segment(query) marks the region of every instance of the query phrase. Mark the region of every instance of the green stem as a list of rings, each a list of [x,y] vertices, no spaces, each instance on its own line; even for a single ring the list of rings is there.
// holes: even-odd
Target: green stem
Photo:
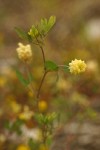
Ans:
[[[38,39],[37,38],[36,36],[36,40],[38,44],[38,45],[41,50],[43,58],[44,66],[44,70],[45,68],[45,56],[43,48],[40,44]]]
[[[46,147],[47,134],[47,131],[46,126],[45,124],[42,130],[43,142],[44,146]]]
[[[42,79],[40,83],[40,85],[38,89],[37,96],[36,96],[38,100],[40,93],[40,91],[42,86],[47,73],[47,71],[45,71],[43,75]]]
[[[63,67],[68,68],[70,66],[64,65],[58,65],[58,67]]]
[[[35,37],[39,47],[41,50],[44,64],[44,73],[42,79],[40,83],[40,85],[38,89],[37,96],[36,96],[38,100],[40,93],[40,91],[42,87],[45,77],[47,73],[47,71],[45,67],[45,56],[43,47],[41,46],[39,41],[37,37]]]

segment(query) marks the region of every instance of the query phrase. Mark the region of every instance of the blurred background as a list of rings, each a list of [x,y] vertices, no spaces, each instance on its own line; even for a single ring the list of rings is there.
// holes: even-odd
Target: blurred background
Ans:
[[[24,73],[25,69],[23,64],[18,60],[16,52],[17,44],[19,42],[26,43],[18,37],[14,29],[16,27],[20,27],[27,31],[28,31],[33,24],[37,24],[41,18],[48,18],[52,15],[56,16],[56,23],[54,27],[45,40],[45,46],[44,46],[46,58],[54,61],[59,64],[65,64],[76,58],[79,59],[85,60],[87,64],[87,69],[85,73],[81,75],[75,76],[65,72],[61,71],[59,73],[59,79],[56,83],[57,77],[57,73],[50,73],[47,77],[41,91],[41,101],[45,104],[41,106],[40,111],[44,111],[48,112],[53,111],[57,111],[60,115],[60,120],[61,124],[71,122],[69,121],[91,122],[91,124],[95,124],[94,128],[100,127],[100,76],[99,78],[100,68],[100,0],[42,0],[0,0],[0,150],[29,150],[29,147],[25,146],[30,138],[36,138],[35,136],[38,134],[36,129],[37,125],[31,117],[34,112],[33,108],[34,94],[27,90],[20,82],[17,78],[16,73],[14,69],[16,67]],[[41,54],[40,50],[35,46],[33,46],[33,52],[34,56],[33,61],[31,65],[31,71],[34,77],[33,85],[36,89],[41,78],[42,72],[43,70]],[[94,142],[89,139],[89,143],[95,143],[91,149],[95,150],[94,145],[99,150],[100,148],[100,136],[99,134],[98,143]],[[37,133],[31,135],[32,131]],[[100,133],[100,128],[99,128],[97,132]],[[24,126],[21,119],[24,120]],[[15,140],[18,138],[20,140]],[[44,148],[39,148],[42,150]]]

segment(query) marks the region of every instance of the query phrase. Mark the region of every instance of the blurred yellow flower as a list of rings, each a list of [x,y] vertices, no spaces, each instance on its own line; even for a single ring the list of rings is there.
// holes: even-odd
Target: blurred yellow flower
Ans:
[[[6,136],[4,134],[0,134],[0,142],[5,142],[6,140]]]
[[[12,101],[10,105],[11,105],[11,108],[14,113],[16,113],[20,112],[21,108],[21,104],[20,106],[16,101]]]
[[[23,61],[24,62],[25,62],[29,63],[32,59],[32,52],[31,47],[28,43],[28,45],[23,45],[22,43],[18,43],[19,46],[16,50],[18,54],[19,59]]]
[[[8,97],[6,98],[8,106],[9,106],[12,111],[12,112],[17,113],[19,113],[21,109],[21,105],[17,103],[16,99],[14,95],[8,95]]]
[[[48,106],[46,101],[44,100],[40,100],[38,103],[38,108],[40,112],[45,112],[46,111]]]
[[[69,69],[72,74],[76,74],[75,75],[85,71],[86,69],[86,65],[84,61],[75,59],[74,61],[73,59],[71,63],[69,63]]]
[[[7,81],[7,79],[6,78],[1,76],[0,79],[0,87],[4,87]]]
[[[21,113],[20,113],[18,117],[20,118],[18,119],[26,120],[30,120],[34,113],[32,112],[34,111],[30,111],[28,106],[24,106],[24,111]]]
[[[30,146],[24,145],[22,145],[22,144],[18,146],[16,150],[32,150],[28,147]]]

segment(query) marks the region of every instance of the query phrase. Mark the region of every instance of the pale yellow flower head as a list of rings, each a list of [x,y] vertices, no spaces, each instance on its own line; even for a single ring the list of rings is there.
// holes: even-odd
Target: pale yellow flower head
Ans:
[[[70,64],[69,62],[69,69],[71,73],[76,75],[77,74],[84,72],[86,69],[86,63],[84,61],[75,59],[76,60],[72,60]]]
[[[16,50],[18,54],[19,59],[23,61],[24,62],[29,63],[32,59],[32,53],[31,46],[29,44],[25,45],[21,44],[23,43],[18,43],[18,47],[19,46]]]

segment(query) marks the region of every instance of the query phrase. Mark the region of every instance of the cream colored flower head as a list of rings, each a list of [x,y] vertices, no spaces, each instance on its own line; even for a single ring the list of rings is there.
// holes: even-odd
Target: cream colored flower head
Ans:
[[[18,47],[19,46],[16,50],[18,54],[19,59],[23,61],[24,62],[29,63],[32,59],[32,52],[31,47],[28,43],[28,45],[23,45],[22,43],[18,43]]]
[[[76,75],[77,74],[84,72],[86,69],[86,63],[84,61],[75,59],[76,60],[72,60],[70,64],[69,62],[69,69],[71,73]]]

